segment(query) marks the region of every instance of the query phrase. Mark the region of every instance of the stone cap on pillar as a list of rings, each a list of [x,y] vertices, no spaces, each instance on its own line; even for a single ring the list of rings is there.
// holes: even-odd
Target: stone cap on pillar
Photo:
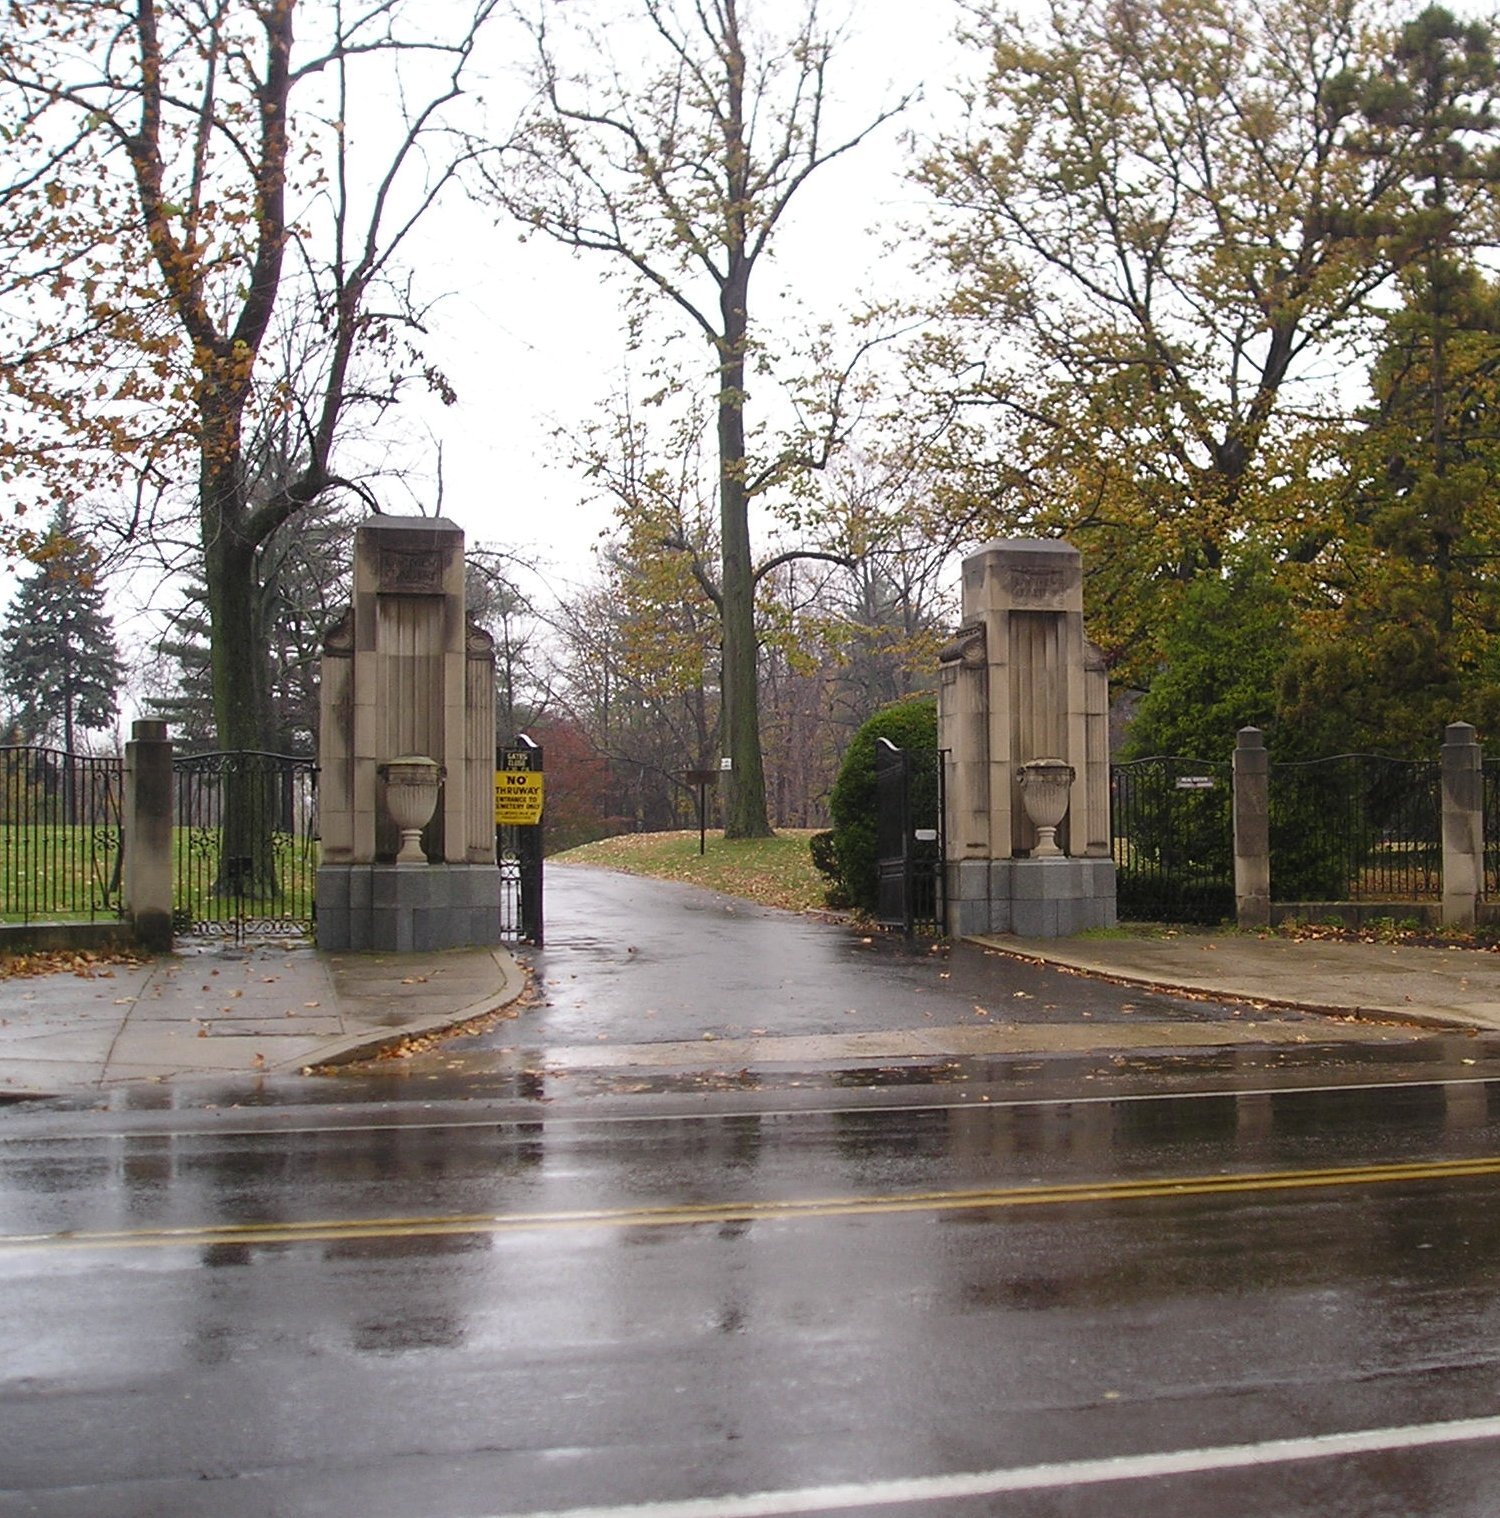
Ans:
[[[1082,553],[1063,539],[994,539],[964,559],[962,569],[962,613],[966,622],[992,612],[1040,610],[1082,614]]]
[[[355,532],[356,572],[362,559],[367,575],[359,577],[380,593],[444,595],[455,577],[462,582],[464,535],[462,528],[447,518],[381,515],[364,519]]]

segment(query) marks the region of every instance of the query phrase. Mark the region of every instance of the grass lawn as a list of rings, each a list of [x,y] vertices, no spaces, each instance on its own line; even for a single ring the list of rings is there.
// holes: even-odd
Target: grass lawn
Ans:
[[[28,825],[0,824],[0,922],[13,924],[108,919],[116,916],[121,897],[117,874],[119,837],[117,828],[38,824]],[[251,895],[243,901],[213,893],[219,866],[220,837],[218,828],[174,828],[173,889],[180,921],[232,919],[243,912],[253,917],[300,920],[311,916],[318,847],[283,832],[273,835],[276,888],[269,899]]]
[[[114,915],[120,886],[115,876],[119,838],[116,827],[36,823],[23,825],[0,823],[0,920],[9,923],[70,920],[107,919]]]
[[[592,864],[628,873],[689,883],[792,912],[824,909],[825,882],[813,866],[808,841],[814,830],[784,829],[771,839],[730,841],[711,833],[707,836],[705,853],[700,857],[697,830],[622,835],[588,844],[555,856],[551,862]]]

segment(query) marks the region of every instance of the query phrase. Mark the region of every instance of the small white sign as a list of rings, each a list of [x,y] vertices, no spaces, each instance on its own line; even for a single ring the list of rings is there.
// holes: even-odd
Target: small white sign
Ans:
[[[936,842],[938,838],[938,830],[928,828],[919,828],[914,830],[914,840],[920,842]]]
[[[1175,788],[1183,790],[1206,790],[1215,788],[1217,782],[1214,776],[1178,776],[1175,782]]]
[[[732,758],[728,756],[723,756],[719,762],[719,767],[721,771],[730,771],[734,768]]]

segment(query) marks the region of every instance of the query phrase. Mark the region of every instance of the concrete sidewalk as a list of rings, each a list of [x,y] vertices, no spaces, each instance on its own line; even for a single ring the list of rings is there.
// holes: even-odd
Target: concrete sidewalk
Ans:
[[[65,973],[0,981],[0,1098],[78,1093],[141,1081],[173,1081],[295,1073],[306,1067],[373,1053],[384,1043],[446,1029],[515,1003],[526,987],[522,970],[505,950],[456,950],[427,955],[327,954],[302,945],[197,948],[145,964],[102,966],[87,975]],[[1338,1043],[1383,1035],[1363,1023],[1500,1031],[1500,952],[1318,941],[1184,930],[1161,936],[1039,940],[996,937],[977,941],[995,952],[1114,982],[1328,1016],[1317,1040]],[[533,1029],[519,1022],[516,1043],[536,1046],[559,1066],[622,1067],[845,1062],[918,1057],[1237,1045],[1307,1040],[1313,1029],[1248,1021],[1236,1012],[1234,1021],[1030,1023],[1017,1015],[991,1026],[850,1029],[837,1035],[759,1037],[744,1044],[605,1041],[574,1049],[548,1049],[544,1015]]]
[[[263,945],[198,947],[140,964],[97,965],[92,971],[12,978],[0,982],[0,1098],[74,1093],[141,1081],[168,1081],[294,1073],[305,1067],[375,1052],[383,1043],[450,1027],[513,1003],[525,989],[525,975],[504,950],[454,950],[423,955],[323,954],[309,946]]]
[[[1470,948],[1424,947],[1307,939],[1181,928],[1161,935],[1038,940],[999,936],[974,940],[1001,953],[1131,985],[1172,990],[1325,1014],[1430,1027],[1500,1031],[1500,952]]]

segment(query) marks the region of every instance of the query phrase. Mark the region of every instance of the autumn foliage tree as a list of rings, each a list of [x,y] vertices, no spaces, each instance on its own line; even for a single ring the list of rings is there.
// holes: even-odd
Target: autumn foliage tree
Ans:
[[[1125,670],[1146,681],[1159,651],[1156,636],[1196,574],[1218,572],[1232,546],[1250,541],[1283,561],[1320,550],[1321,492],[1351,403],[1332,377],[1348,369],[1351,342],[1370,331],[1370,298],[1413,251],[1386,231],[1407,196],[1413,145],[1390,139],[1388,152],[1366,153],[1367,124],[1349,80],[1377,74],[1394,45],[1390,10],[1379,0],[1058,0],[1041,20],[983,4],[970,33],[985,67],[964,122],[925,157],[920,176],[940,208],[936,262],[951,278],[941,326],[925,349],[929,381],[960,424],[952,430],[955,509],[983,519],[989,531],[1067,534],[1087,555],[1095,633]]]
[[[496,0],[443,9],[397,0],[42,0],[9,6],[0,41],[0,125],[7,147],[0,183],[0,397],[0,478],[20,509],[74,500],[134,502],[109,516],[124,541],[148,539],[189,478],[207,603],[215,721],[222,748],[263,747],[270,725],[266,655],[257,622],[257,552],[295,515],[333,490],[359,487],[336,461],[350,412],[388,407],[412,377],[446,389],[415,348],[421,317],[395,264],[411,231],[450,181],[456,164],[435,147],[460,93],[477,32]],[[261,490],[246,439],[266,419],[282,417],[295,432],[291,469]],[[268,344],[295,322],[315,339],[294,384],[266,360]]]

